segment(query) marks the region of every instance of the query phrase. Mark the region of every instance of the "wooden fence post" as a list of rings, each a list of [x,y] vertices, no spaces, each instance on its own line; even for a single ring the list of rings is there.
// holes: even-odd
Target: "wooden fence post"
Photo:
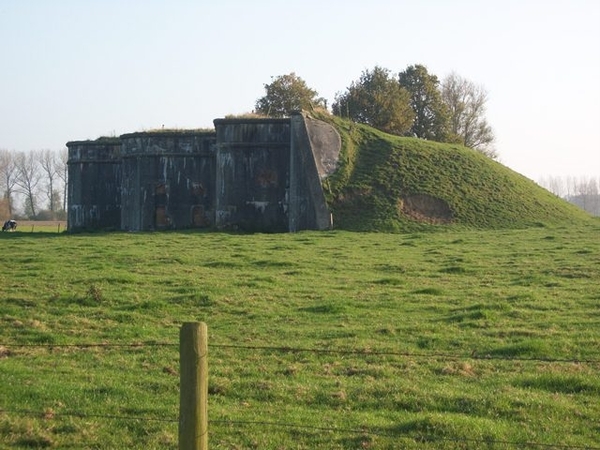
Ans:
[[[179,428],[179,450],[208,450],[208,425],[207,414],[208,392],[208,361],[207,356],[208,350],[207,327],[205,323],[184,323],[180,331],[180,405]]]

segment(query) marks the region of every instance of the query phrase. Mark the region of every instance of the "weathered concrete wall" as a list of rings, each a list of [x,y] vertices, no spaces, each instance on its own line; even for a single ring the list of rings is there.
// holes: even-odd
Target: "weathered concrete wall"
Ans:
[[[283,119],[215,119],[215,132],[184,131],[131,133],[109,141],[82,141],[69,143],[69,230],[84,229],[118,229],[132,231],[212,227],[269,232],[298,231],[308,229],[323,230],[331,227],[331,218],[322,188],[321,181],[335,170],[341,144],[340,136],[330,125],[301,114]]]
[[[217,135],[216,180],[216,227],[256,231],[279,232],[288,230],[288,220],[287,216],[290,150],[290,119],[216,119],[214,123]]]
[[[321,181],[334,171],[337,166],[341,144],[341,138],[334,128],[324,122],[312,119],[302,114],[296,114],[291,117],[291,133],[290,200],[289,231],[293,232],[307,229],[324,230],[332,227],[332,217],[327,205],[323,191]]]
[[[342,141],[334,128],[323,122],[309,118],[301,114],[294,114],[291,118],[279,119],[218,119],[214,121],[217,134],[217,193],[216,226],[273,232],[282,231],[296,231],[310,229],[321,230],[331,228],[331,219],[320,181],[335,170]]]
[[[334,173],[338,166],[340,152],[341,150],[341,137],[335,128],[331,125],[322,121],[314,119],[308,116],[304,115],[304,120],[317,171],[321,181],[330,175]]]
[[[131,231],[211,227],[214,223],[215,187],[215,134],[196,132],[149,132],[122,135],[122,202],[121,229]]]
[[[119,229],[121,220],[121,197],[120,193],[121,179],[120,141],[116,138],[108,138],[95,141],[74,141],[66,143],[68,150],[68,202],[67,227],[70,232],[85,230],[110,230]]]

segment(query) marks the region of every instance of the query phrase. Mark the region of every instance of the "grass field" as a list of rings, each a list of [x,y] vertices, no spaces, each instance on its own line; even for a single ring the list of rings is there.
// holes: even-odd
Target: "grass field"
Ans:
[[[445,232],[403,234],[334,232],[285,234],[236,234],[195,232],[76,234],[21,231],[0,234],[4,264],[0,276],[0,448],[177,449],[178,391],[178,333],[182,322],[205,321],[209,328],[209,443],[211,449],[441,449],[600,448],[600,221],[588,225],[493,231],[449,230]]]

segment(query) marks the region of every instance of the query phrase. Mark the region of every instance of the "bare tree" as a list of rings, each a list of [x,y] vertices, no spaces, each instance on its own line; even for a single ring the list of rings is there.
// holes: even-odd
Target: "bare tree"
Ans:
[[[580,206],[588,212],[598,214],[598,203],[599,189],[595,178],[589,177],[581,177],[577,182],[572,200],[572,201]]]
[[[539,184],[560,197],[580,207],[593,215],[600,216],[600,177],[596,178],[592,177],[577,177],[573,176],[559,177],[551,177],[544,177],[540,180]]]
[[[4,149],[0,149],[0,196],[6,203],[8,215],[12,218],[14,211],[13,196],[15,192],[15,188],[17,177],[17,172],[14,158],[12,153]]]
[[[579,195],[598,195],[598,187],[596,179],[592,177],[587,177],[583,176],[585,177],[580,177],[579,181],[577,185],[576,192]]]
[[[575,196],[578,189],[577,187],[578,181],[577,182],[577,177],[573,176],[567,176],[566,179],[565,183],[566,189],[566,198],[569,199],[574,196]]]
[[[58,171],[59,170],[58,155],[56,152],[49,150],[42,150],[39,154],[39,164],[45,178],[46,184],[46,195],[48,199],[48,209],[50,212],[51,219],[54,219],[58,208],[57,202],[59,195],[56,189],[56,185],[59,180]]]
[[[30,151],[32,152],[20,152],[15,155],[15,163],[17,172],[16,185],[20,193],[25,196],[25,213],[34,220],[37,215],[37,211],[39,183],[42,177],[40,170],[40,152]]]
[[[491,146],[495,138],[491,127],[487,122],[485,116],[487,97],[487,91],[482,87],[452,72],[443,80],[441,88],[442,98],[449,111],[450,119],[450,131],[463,145],[475,149],[492,158],[498,158],[496,150]]]
[[[60,150],[58,154],[57,165],[57,175],[62,183],[62,211],[65,212],[67,208],[68,177],[68,149],[64,148],[65,149]]]
[[[565,183],[562,177],[556,176],[548,176],[541,179],[538,184],[556,195],[560,197],[565,197]]]

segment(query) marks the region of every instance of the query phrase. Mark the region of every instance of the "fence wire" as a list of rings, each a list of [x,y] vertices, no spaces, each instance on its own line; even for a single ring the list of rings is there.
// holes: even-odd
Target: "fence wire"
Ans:
[[[372,356],[392,356],[416,358],[424,358],[457,360],[466,359],[481,360],[524,361],[551,363],[587,363],[591,364],[600,363],[600,359],[576,359],[540,357],[522,357],[512,356],[470,353],[461,355],[435,352],[428,353],[392,351],[388,350],[381,351],[368,349],[322,349],[300,348],[281,346],[252,346],[229,344],[211,344],[210,346],[216,348],[225,348],[270,351],[289,353],[305,353],[349,355]]]
[[[469,354],[455,354],[436,352],[416,352],[366,349],[334,349],[281,346],[267,346],[228,344],[209,344],[213,348],[288,353],[302,353],[383,357],[392,356],[396,357],[459,360],[467,359],[549,363],[600,364],[600,359],[578,358],[520,357],[500,355],[481,355],[474,352]],[[600,447],[542,443],[536,442],[520,442],[503,440],[451,438],[432,435],[412,434],[367,427],[359,429],[316,426],[284,422],[218,419],[214,420],[209,419],[209,425],[234,426],[244,427],[255,426],[300,429],[308,431],[385,437],[390,438],[402,438],[415,441],[464,443],[473,445],[484,444],[496,444],[519,448],[531,448],[577,450],[583,449],[600,450]],[[96,414],[79,411],[58,412],[51,410],[37,411],[28,409],[8,408],[0,408],[0,414],[11,414],[49,420],[58,417],[71,417],[131,421],[178,423],[180,418],[170,418]],[[35,348],[52,349],[56,348],[83,349],[95,348],[108,349],[114,348],[119,349],[131,348],[136,349],[148,347],[179,347],[179,342],[150,342],[120,343],[84,343],[62,344],[16,343],[0,343],[0,349],[4,349],[5,357],[10,355],[10,348]]]
[[[314,348],[283,346],[267,346],[232,344],[217,344],[211,343],[208,347],[217,348],[246,350],[267,351],[285,353],[305,353],[341,355],[376,356],[391,356],[413,358],[460,360],[468,359],[479,360],[552,363],[591,364],[600,364],[600,358],[569,358],[531,357],[485,354],[480,354],[475,351],[468,354],[455,354],[440,352],[419,352],[364,349],[336,349]],[[94,348],[132,348],[155,347],[178,347],[180,343],[166,342],[142,342],[138,343],[95,343],[61,344],[7,343],[0,343],[0,348],[44,348],[48,349],[59,348],[81,349]]]
[[[94,418],[112,420],[124,420],[152,422],[178,422],[178,419],[170,419],[166,418],[134,416],[113,415],[97,414],[74,411],[57,412],[52,410],[37,411],[26,409],[4,409],[0,408],[0,414],[4,413],[8,413],[25,416],[41,418],[50,420],[56,417]]]
[[[480,444],[499,444],[512,446],[520,448],[527,447],[531,447],[561,449],[577,449],[600,450],[600,447],[580,446],[575,445],[549,444],[533,442],[522,442],[504,440],[482,439],[451,438],[439,436],[427,435],[419,435],[415,436],[408,433],[394,432],[373,428],[366,428],[356,429],[332,427],[318,427],[309,425],[293,424],[279,422],[257,421],[214,420],[208,422],[215,424],[228,424],[246,426],[254,426],[258,425],[272,427],[303,429],[311,431],[340,433],[347,434],[358,434],[394,438],[400,437],[416,441],[432,441]]]
[[[571,450],[600,450],[600,447],[558,444],[551,444],[527,441],[516,441],[484,439],[453,438],[423,434],[413,435],[409,433],[395,432],[374,428],[363,427],[359,429],[354,428],[327,427],[283,422],[219,419],[215,420],[209,420],[209,425],[240,426],[258,426],[275,428],[299,429],[312,432],[323,432],[392,438],[401,438],[418,442],[450,442],[472,444],[483,444],[487,445],[498,444],[519,448],[537,448]],[[132,421],[153,422],[178,423],[179,419],[174,419],[150,417],[92,414],[74,411],[68,412],[38,411],[23,409],[0,409],[0,414],[13,414],[50,420],[56,417],[69,417]]]

